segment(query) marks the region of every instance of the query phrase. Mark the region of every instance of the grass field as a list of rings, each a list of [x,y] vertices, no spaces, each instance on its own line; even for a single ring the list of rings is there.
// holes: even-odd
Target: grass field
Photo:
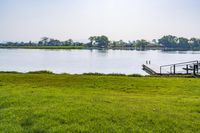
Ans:
[[[40,133],[53,132],[57,133],[74,132],[94,132],[92,133],[105,132],[111,133],[114,132],[142,132],[140,133],[150,132],[154,133],[159,132],[169,132],[167,133],[178,132],[182,133],[186,132],[190,133],[195,132],[200,132],[200,79],[196,78],[156,77],[138,77],[116,76],[86,75],[73,75],[37,74],[31,73],[27,74],[11,73],[0,73],[0,132],[5,133],[25,132],[30,133]]]
[[[86,47],[82,46],[0,46],[0,48],[12,48],[27,49],[83,49]]]

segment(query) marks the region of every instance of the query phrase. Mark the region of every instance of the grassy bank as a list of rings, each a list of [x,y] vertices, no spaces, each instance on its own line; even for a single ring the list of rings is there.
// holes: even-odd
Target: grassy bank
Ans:
[[[82,46],[0,46],[0,48],[14,48],[17,49],[15,48],[24,49],[83,49],[86,47]]]
[[[65,74],[59,75],[44,73],[43,74],[35,73],[22,74],[18,73],[0,73],[0,132],[6,132],[10,133],[17,132],[41,133],[50,132],[104,132],[158,132],[200,132],[200,78],[153,77],[135,77],[121,76],[86,75],[71,75]]]

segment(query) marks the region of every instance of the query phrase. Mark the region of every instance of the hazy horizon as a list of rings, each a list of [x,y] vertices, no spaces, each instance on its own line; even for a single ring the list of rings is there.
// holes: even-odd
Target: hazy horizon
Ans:
[[[164,35],[170,35],[181,36],[189,38],[194,37],[200,38],[200,0],[125,0],[0,0],[0,16],[1,20],[0,25],[0,41],[38,41],[41,37],[45,36],[62,40],[65,40],[69,38],[79,41],[86,41],[89,36],[98,35],[106,35],[112,40],[118,40],[122,39],[126,41],[130,40],[143,39],[151,40],[160,38]]]

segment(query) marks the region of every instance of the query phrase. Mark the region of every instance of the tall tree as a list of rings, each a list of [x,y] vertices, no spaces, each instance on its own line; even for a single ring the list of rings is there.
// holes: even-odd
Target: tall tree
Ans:
[[[184,49],[189,49],[190,48],[189,41],[187,38],[180,37],[179,39],[178,37],[178,47]]]
[[[195,38],[191,38],[189,41],[189,43],[190,47],[195,49],[196,48],[200,48],[200,39]]]
[[[90,46],[96,45],[95,44],[96,40],[96,36],[93,36],[89,37],[90,42]]]
[[[177,48],[178,47],[177,42],[178,44],[178,38],[176,36],[168,35],[169,36],[165,36],[158,40],[160,42],[158,43],[164,46],[164,47],[171,48]]]
[[[95,40],[98,47],[108,47],[109,42],[110,42],[107,36],[102,35],[102,36],[95,37],[97,38]]]
[[[91,46],[104,47],[108,47],[109,42],[110,42],[107,36],[101,35],[103,36],[93,36],[89,37],[90,43]]]
[[[49,38],[47,37],[43,37],[42,36],[41,41],[43,45],[47,45]]]
[[[143,39],[141,40],[137,40],[136,43],[136,47],[139,47],[143,49],[149,44],[151,44],[149,42]]]

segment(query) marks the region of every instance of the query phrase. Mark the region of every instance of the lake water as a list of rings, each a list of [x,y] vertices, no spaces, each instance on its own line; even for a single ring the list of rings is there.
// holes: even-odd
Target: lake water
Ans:
[[[148,51],[114,50],[52,50],[30,49],[0,49],[0,71],[13,71],[24,72],[42,70],[48,70],[57,73],[67,73],[76,74],[92,72],[105,73],[117,73],[134,74],[132,73],[141,74],[146,74],[142,69],[141,65],[145,64],[146,60],[151,60],[151,63],[158,66],[167,64],[171,64],[181,62],[196,60],[200,60],[200,51],[173,51],[167,52],[161,51],[155,50],[157,51]]]

